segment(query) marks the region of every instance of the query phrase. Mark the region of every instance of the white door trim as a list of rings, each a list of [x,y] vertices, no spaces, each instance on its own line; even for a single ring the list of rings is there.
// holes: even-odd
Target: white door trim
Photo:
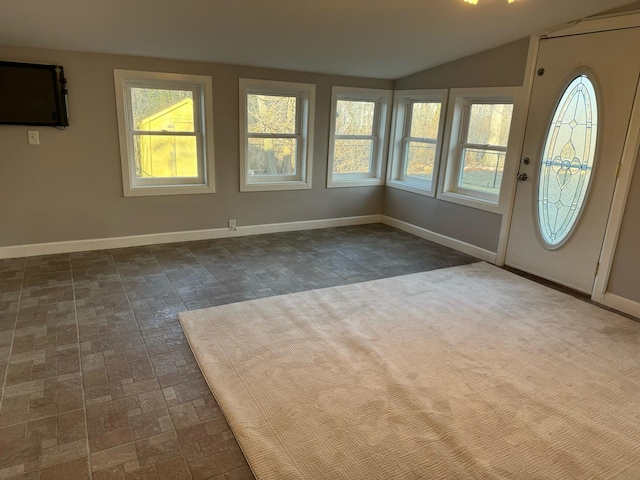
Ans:
[[[501,202],[505,206],[503,211],[497,251],[496,265],[503,266],[505,261],[516,193],[517,182],[515,175],[519,170],[523,152],[526,129],[528,120],[532,93],[540,42],[540,35],[535,34],[530,37],[526,68],[522,90],[522,94],[518,96],[516,101],[518,105],[514,105],[514,110],[519,115],[512,121],[512,128],[517,130],[515,137],[517,154],[516,158],[517,164],[514,168],[504,170],[506,174],[504,179],[507,183],[504,187],[502,194],[508,196],[508,201]]]
[[[611,208],[599,261],[599,267],[595,280],[591,298],[596,302],[603,303],[613,263],[618,242],[619,233],[623,219],[636,161],[640,147],[640,84],[639,82],[636,92],[622,155],[621,161],[618,167],[618,178],[615,188]]]
[[[640,12],[636,11],[622,12],[615,14],[598,16],[590,18],[581,19],[566,25],[559,26],[551,29],[543,34],[542,37],[547,38],[552,38],[600,32],[630,28],[640,27]]]
[[[621,225],[637,157],[640,150],[640,82],[637,88],[617,179],[599,262],[599,267],[591,294],[592,300],[600,303],[604,301],[606,290],[614,260]],[[540,42],[542,38],[550,38],[640,27],[640,11],[633,11],[584,19],[531,36],[524,81],[525,94],[523,98],[528,102],[527,115],[529,110]],[[504,265],[509,238],[516,192],[517,182],[514,181],[512,186],[509,190],[510,200],[507,204],[502,220],[496,262],[500,266]],[[521,159],[523,154],[524,133],[517,146]],[[523,128],[523,134],[526,129],[526,119]]]

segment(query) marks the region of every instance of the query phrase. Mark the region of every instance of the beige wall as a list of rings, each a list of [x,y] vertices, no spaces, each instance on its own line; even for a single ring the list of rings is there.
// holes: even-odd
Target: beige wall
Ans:
[[[397,80],[395,89],[446,88],[509,86],[522,85],[526,66],[529,42],[529,37],[445,64],[431,68]]]
[[[609,10],[595,16],[602,15],[603,15],[619,13],[630,11],[640,10],[640,1],[636,1],[636,2],[631,3],[624,6]]]
[[[393,81],[330,76],[246,67],[156,59],[19,48],[0,47],[0,60],[62,64],[68,81],[70,126],[64,132],[48,127],[0,126],[0,246],[5,246],[226,227],[228,218],[236,218],[239,226],[374,214],[382,212],[384,187],[326,189],[326,177],[331,85],[339,85],[378,88],[393,88]],[[213,82],[216,188],[215,194],[123,198],[113,74],[113,68],[211,75]],[[313,187],[310,191],[239,193],[238,82],[239,77],[313,83],[317,85],[313,177]],[[28,146],[26,132],[36,128],[40,133],[40,146]]]
[[[640,303],[640,155],[636,164],[622,224],[612,270],[607,291],[627,299]]]
[[[493,252],[497,252],[502,216],[484,211],[459,205],[424,196],[388,187],[385,194],[384,214],[391,217],[416,225],[431,231],[457,239]],[[528,52],[529,39],[525,38],[484,52],[414,74],[396,81],[396,89],[424,89],[478,87],[519,86],[523,84]]]

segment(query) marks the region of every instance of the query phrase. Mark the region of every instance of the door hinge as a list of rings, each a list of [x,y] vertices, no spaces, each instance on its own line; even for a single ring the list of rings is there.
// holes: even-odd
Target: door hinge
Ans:
[[[619,163],[618,162],[616,169],[615,178],[617,179],[619,178],[620,168],[621,164]]]
[[[599,271],[600,263],[598,262],[596,266],[595,271],[594,277],[597,277]]]

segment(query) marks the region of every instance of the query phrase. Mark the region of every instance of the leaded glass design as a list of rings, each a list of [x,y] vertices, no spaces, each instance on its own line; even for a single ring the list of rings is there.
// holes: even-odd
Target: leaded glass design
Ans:
[[[557,246],[564,242],[572,232],[585,201],[594,165],[598,125],[598,108],[594,85],[586,75],[581,75],[572,81],[563,94],[554,115],[545,144],[541,165],[538,194],[538,218],[541,236],[549,246]]]

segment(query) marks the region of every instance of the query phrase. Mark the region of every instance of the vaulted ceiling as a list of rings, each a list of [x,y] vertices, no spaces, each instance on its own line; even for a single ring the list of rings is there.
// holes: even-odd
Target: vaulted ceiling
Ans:
[[[248,65],[306,71],[383,78],[397,78],[521,38],[557,25],[627,4],[630,0],[518,0],[510,5],[504,0],[480,0],[478,5],[470,5],[461,0],[117,0],[0,0],[0,45],[21,46],[134,55]]]

